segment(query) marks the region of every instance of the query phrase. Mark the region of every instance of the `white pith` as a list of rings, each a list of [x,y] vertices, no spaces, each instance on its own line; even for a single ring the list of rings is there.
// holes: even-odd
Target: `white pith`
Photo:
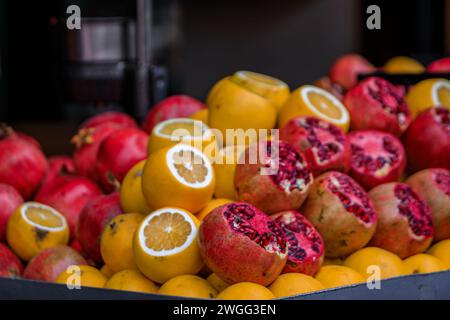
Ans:
[[[278,79],[262,74],[254,72],[248,71],[237,71],[234,75],[241,79],[246,80],[255,81],[262,86],[264,86],[268,88],[283,88],[287,86],[285,83]],[[258,77],[263,77],[268,79],[272,82],[274,82],[272,84],[266,83],[268,82],[261,81],[257,79],[252,77],[252,75],[256,75]]]
[[[23,219],[29,224],[39,229],[51,232],[56,232],[65,230],[67,227],[67,223],[65,217],[60,213],[56,210],[46,205],[36,202],[26,202],[22,207],[20,211],[20,213]],[[30,220],[25,213],[28,208],[37,208],[43,210],[49,211],[51,212],[59,218],[61,222],[61,226],[57,227],[51,227],[40,225]]]
[[[156,125],[153,131],[155,135],[169,140],[176,141],[188,140],[203,139],[207,139],[211,138],[211,130],[206,124],[201,121],[193,119],[187,118],[172,118],[174,119],[169,119],[161,122]],[[165,134],[160,131],[168,124],[172,124],[174,123],[184,123],[191,124],[194,126],[201,128],[202,134],[201,136],[196,136],[188,135],[184,136],[179,139],[175,139],[172,135]]]
[[[433,104],[436,106],[441,104],[441,101],[440,103],[439,98],[438,93],[441,88],[444,88],[450,91],[450,81],[443,80],[439,80],[432,86],[432,90],[431,92]]]

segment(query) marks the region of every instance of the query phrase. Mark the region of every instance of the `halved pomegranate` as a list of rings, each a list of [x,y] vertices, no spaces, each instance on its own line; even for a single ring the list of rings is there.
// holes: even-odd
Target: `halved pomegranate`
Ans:
[[[122,112],[114,111],[107,111],[109,112],[104,112],[91,117],[84,122],[80,127],[80,129],[87,128],[93,128],[106,123],[111,123],[119,125],[122,127],[133,127],[137,128],[138,126],[136,122],[133,118],[126,114]]]
[[[322,237],[312,224],[302,215],[298,212],[293,210],[289,210],[272,215],[271,217],[277,224],[283,228],[285,235],[286,242],[288,243],[288,259],[286,265],[283,270],[283,273],[303,273],[313,276],[318,272],[323,262],[324,256],[324,245]]]
[[[266,213],[270,214],[286,210],[295,209],[299,208],[306,198],[310,190],[313,180],[312,172],[309,165],[302,155],[296,152],[292,146],[286,142],[280,141],[278,145],[278,152],[272,154],[272,141],[261,141],[261,142],[246,149],[246,150],[236,167],[235,176],[235,185],[238,195],[238,200],[250,203]],[[275,169],[278,163],[278,168],[275,174],[267,175],[261,174],[264,169]],[[257,152],[257,155],[253,155],[257,161],[251,161],[252,157],[251,152]],[[266,152],[261,153],[259,148],[266,148]]]
[[[200,251],[208,268],[229,284],[240,282],[254,282],[266,286],[275,280],[284,268],[287,258],[288,247],[284,237],[283,229],[264,213],[247,203],[234,202],[218,207],[205,217],[199,229],[199,237]]]
[[[434,233],[432,221],[431,209],[427,204],[411,187],[406,184],[393,182],[377,186],[369,192],[369,196],[373,201],[375,209],[379,216],[378,225],[375,233],[369,245],[380,247],[396,254],[401,258],[405,258],[418,253],[424,252],[431,244]]]
[[[330,171],[317,178],[314,184],[310,194],[302,209],[304,216],[313,224],[323,237],[325,245],[325,253],[327,257],[333,258],[346,256],[365,246],[371,239],[375,231],[377,223],[377,215],[372,202],[362,187],[350,177],[342,172]]]
[[[380,184],[399,180],[403,173],[406,165],[405,151],[400,141],[394,135],[384,132],[372,130],[352,131],[348,136],[351,145],[352,157],[350,175],[367,190],[368,190]]]
[[[346,94],[343,101],[351,116],[351,126],[353,130],[372,129],[388,132],[398,136],[402,134],[407,128],[411,121],[411,117],[409,109],[399,89],[389,82],[381,78],[375,77],[369,77],[361,82]]]
[[[312,117],[299,117],[291,120],[280,129],[280,138],[293,146],[295,150],[299,153],[303,152],[313,171],[314,175],[318,175],[326,171],[334,170],[346,172],[350,169],[351,155],[350,145],[345,135],[341,129],[334,125],[325,121]]]
[[[370,73],[376,71],[376,68],[367,60],[363,57],[357,54],[347,54],[342,56],[335,61],[331,67],[329,71],[329,77],[332,82],[335,82],[342,86],[344,89],[349,90],[357,84],[358,80],[358,75],[361,74]]]

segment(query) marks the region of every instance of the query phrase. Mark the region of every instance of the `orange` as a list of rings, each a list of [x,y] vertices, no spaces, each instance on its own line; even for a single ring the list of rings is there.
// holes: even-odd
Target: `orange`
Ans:
[[[427,254],[417,254],[407,258],[404,262],[406,269],[406,274],[428,273],[435,272],[444,271],[448,268],[446,264],[439,259],[431,255]]]
[[[137,270],[123,270],[117,273],[116,273],[106,282],[105,287],[110,289],[130,291],[138,292],[151,293],[158,293],[158,287],[155,283],[148,279],[144,276]]]
[[[439,242],[433,245],[428,251],[429,254],[434,256],[439,259],[446,264],[447,268],[450,269],[450,239],[448,239]]]
[[[105,263],[101,268],[100,271],[109,279],[114,273]]]
[[[237,199],[237,193],[234,184],[234,177],[237,164],[241,155],[245,150],[246,147],[244,145],[238,146],[231,145],[221,149],[218,153],[218,160],[214,164],[214,168],[216,179],[216,184],[214,194],[216,198],[225,198],[235,200]]]
[[[129,170],[121,184],[120,189],[120,202],[123,212],[128,213],[137,212],[146,215],[153,211],[148,204],[145,199],[142,190],[142,181],[143,169],[145,165],[145,159],[136,164]]]
[[[342,265],[344,260],[341,258],[325,258],[323,264],[322,264],[323,266],[330,265]]]
[[[210,284],[213,288],[214,288],[219,292],[221,292],[230,286],[230,285],[217,276],[215,273],[213,273],[206,279]]]
[[[352,269],[344,266],[336,265],[328,265],[322,267],[319,271],[315,277],[325,288],[330,288],[346,286],[365,282],[365,278],[360,274]]]
[[[416,60],[409,57],[403,56],[398,56],[392,58],[387,61],[383,67],[384,72],[393,74],[400,73],[407,73],[416,74],[425,72],[425,67],[420,63]]]
[[[7,242],[11,248],[22,260],[27,261],[43,249],[59,245],[66,245],[69,240],[69,231],[67,222],[63,215],[56,210],[46,205],[35,202],[26,202],[17,208],[8,220],[6,234]]]
[[[341,128],[345,132],[349,130],[350,118],[349,113],[340,100],[326,90],[310,85],[304,85],[295,90],[280,111],[278,122],[280,128],[292,119],[301,116],[312,116],[329,122]]]
[[[187,211],[179,208],[167,207],[155,211],[145,218],[135,233],[133,244],[133,251],[136,264],[141,272],[150,279],[158,283],[163,283],[169,279],[184,274],[197,274],[203,266],[203,261],[201,257],[198,245],[198,227],[200,223],[197,218]]]
[[[162,285],[158,292],[160,294],[176,296],[188,297],[195,298],[209,298],[211,299],[217,297],[217,291],[206,280],[194,275],[180,275],[169,280]]]
[[[82,287],[94,287],[103,288],[108,279],[102,272],[93,267],[85,265],[79,266],[71,266],[66,270],[61,273],[57,278],[55,282],[69,286],[75,286],[79,285]]]
[[[144,218],[143,214],[136,213],[120,214],[113,218],[105,227],[101,237],[100,246],[101,254],[104,261],[108,266],[110,270],[114,273],[127,269],[137,269],[134,259],[132,248],[133,237],[135,232]]]
[[[421,112],[431,107],[441,106],[450,109],[450,81],[446,79],[440,78],[434,78],[421,81],[412,87],[407,94],[405,98],[407,103],[410,108],[413,119]]]
[[[233,202],[232,200],[220,198],[218,199],[213,199],[195,216],[201,221],[213,210],[218,207],[228,203]]]
[[[208,109],[203,109],[196,111],[196,112],[189,116],[189,118],[196,120],[202,121],[203,123],[207,124],[208,122]]]
[[[308,293],[324,289],[324,286],[318,281],[311,276],[299,273],[287,273],[279,276],[269,287],[269,288],[276,298],[280,298],[290,296]]]
[[[276,298],[270,290],[263,286],[255,283],[247,282],[239,282],[241,283],[234,284],[228,287],[218,294],[217,299],[226,300],[268,300]]]

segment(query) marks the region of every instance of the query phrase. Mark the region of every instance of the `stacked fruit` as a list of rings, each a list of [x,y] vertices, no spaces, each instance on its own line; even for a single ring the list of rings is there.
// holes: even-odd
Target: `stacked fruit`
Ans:
[[[406,90],[378,77],[370,77],[358,83],[357,74],[376,70],[368,61],[357,55],[347,55],[337,60],[330,69],[329,76],[291,92],[285,82],[260,74],[242,70],[221,80],[211,89],[205,104],[187,96],[171,96],[152,108],[140,129],[134,120],[123,113],[109,112],[87,119],[73,139],[75,150],[73,157],[57,156],[46,159],[39,145],[33,138],[3,125],[0,129],[0,243],[0,266],[0,275],[77,285],[202,298],[237,299],[269,299],[364,282],[378,275],[383,279],[407,274],[443,271],[450,267],[450,82],[440,78],[425,80]],[[425,69],[409,58],[400,57],[390,61],[382,68],[387,72],[421,72]],[[433,72],[449,71],[450,60],[444,59],[431,64],[428,69]]]

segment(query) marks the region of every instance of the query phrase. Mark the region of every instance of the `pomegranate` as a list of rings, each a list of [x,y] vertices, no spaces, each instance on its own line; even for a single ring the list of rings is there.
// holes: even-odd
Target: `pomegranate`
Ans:
[[[111,219],[120,214],[121,214],[120,199],[118,192],[115,192],[108,195],[101,195],[89,201],[82,210],[79,217],[77,228],[77,238],[80,243],[84,253],[90,258],[98,262],[102,262],[100,250],[100,239],[105,225],[109,223]]]
[[[24,201],[22,197],[18,191],[13,187],[7,184],[0,183],[0,242],[6,242],[6,228],[7,222],[10,216],[15,210],[18,206],[22,204]]]
[[[112,133],[102,142],[98,151],[98,156],[96,164],[97,173],[101,184],[105,190],[112,191],[118,185],[115,183],[122,181],[129,170],[138,162],[147,158],[147,148],[148,136],[144,131],[134,128],[125,128]]]
[[[46,185],[49,181],[62,174],[76,174],[76,169],[75,164],[71,158],[63,155],[53,156],[48,158],[48,163],[49,167],[47,171],[46,175],[43,181],[42,180],[42,185]]]
[[[377,215],[372,202],[362,187],[350,177],[342,172],[330,171],[318,177],[314,183],[310,195],[302,208],[304,216],[313,224],[323,237],[325,245],[325,253],[327,257],[334,258],[346,256],[362,248],[369,242],[375,231],[377,223]]]
[[[313,170],[314,175],[318,175],[326,171],[333,170],[346,172],[350,169],[351,155],[350,145],[341,129],[334,125],[325,121],[312,117],[299,117],[291,120],[280,129],[280,138],[285,141],[291,144],[298,153],[302,152]]]
[[[287,258],[287,244],[285,240],[283,229],[266,215],[255,207],[247,203],[234,202],[218,207],[205,217],[199,229],[199,237],[200,251],[208,268],[226,282],[230,284],[241,282],[254,282],[266,286],[273,282],[281,272],[285,266]]]
[[[324,246],[322,237],[312,224],[302,215],[296,211],[292,210],[289,210],[272,215],[271,217],[277,224],[283,228],[285,235],[285,239],[288,244],[288,259],[286,265],[283,270],[283,273],[301,273],[313,276],[318,272],[323,262],[324,256]]]
[[[84,255],[83,254],[83,253],[81,245],[79,241],[75,238],[70,242],[69,246],[74,250],[80,254]]]
[[[86,265],[87,263],[85,259],[77,252],[68,246],[61,245],[44,249],[31,259],[24,271],[23,277],[27,279],[54,282],[58,276],[70,266],[73,265]]]
[[[419,114],[417,118],[414,120],[404,136],[403,141],[405,146],[409,169],[416,171],[428,168],[439,167],[445,168],[450,170],[450,110],[440,107],[430,108]]]
[[[77,146],[73,156],[77,171],[82,175],[87,177],[94,181],[98,181],[97,172],[95,168],[95,164],[97,160],[98,149],[99,149],[101,142],[113,132],[123,128],[119,125],[112,123],[108,123],[100,125],[93,128],[88,128],[80,129],[77,135],[72,138],[72,142]]]
[[[399,180],[403,173],[406,165],[406,161],[405,152],[402,144],[394,135],[384,132],[372,130],[352,131],[348,136],[351,145],[352,157],[350,175],[367,190],[369,190],[379,184],[395,181]]]
[[[348,54],[342,56],[334,62],[330,69],[329,73],[329,77],[331,81],[336,83],[342,86],[345,90],[349,90],[357,84],[358,80],[358,74],[362,74],[375,72],[376,69],[371,63],[361,56],[357,54]]]
[[[450,239],[450,171],[442,168],[434,168],[432,169],[426,169],[416,173],[408,178],[405,183],[412,187],[427,203],[431,210],[433,221],[434,231],[435,229],[434,241],[440,241],[446,239]]]
[[[106,123],[111,123],[116,124],[122,127],[138,127],[136,121],[128,115],[122,112],[112,111],[104,112],[91,117],[84,122],[80,127],[80,129],[85,128],[93,128]]]
[[[14,131],[14,134],[18,137],[30,143],[41,150],[42,150],[42,147],[38,141],[33,137],[24,133],[20,132]]]
[[[86,177],[71,175],[60,175],[55,177],[46,184],[42,186],[35,198],[35,201],[49,205],[63,214],[67,220],[72,237],[74,236],[79,216],[86,203],[90,200],[98,197],[102,193],[97,185]]]
[[[11,128],[4,125],[0,125],[0,183],[4,183],[9,184],[15,188],[22,196],[26,200],[31,198],[40,186],[41,182],[44,177],[48,167],[47,161],[41,150],[28,140],[14,134]]]
[[[271,141],[263,141],[258,144],[256,148],[248,147],[240,160],[236,167],[234,184],[236,188],[239,200],[253,204],[265,213],[270,214],[286,210],[299,208],[306,198],[310,190],[313,180],[312,172],[308,164],[302,155],[296,152],[290,144],[280,141],[277,154],[271,155]],[[262,175],[262,168],[270,168],[274,169],[277,162],[279,166],[276,174],[268,175]],[[259,152],[256,163],[251,163],[251,151]],[[259,148],[267,148],[265,155],[260,152]]]
[[[369,245],[385,249],[396,254],[401,258],[405,258],[425,251],[431,244],[434,232],[432,221],[431,209],[423,199],[410,187],[406,184],[402,183],[391,182],[377,186],[369,192],[369,196],[373,201],[375,209],[379,216],[377,229]]]
[[[23,267],[22,263],[19,259],[7,246],[0,242],[0,277],[12,277],[10,278],[20,277],[23,271]]]
[[[430,63],[427,67],[427,71],[431,73],[450,73],[450,57],[446,57],[434,61]]]
[[[314,82],[313,85],[317,87],[321,88],[331,93],[337,98],[342,101],[345,92],[342,86],[335,82],[332,82],[329,77],[325,76]]]
[[[398,136],[404,132],[411,122],[411,117],[409,109],[399,89],[389,82],[381,78],[375,77],[371,77],[362,81],[345,95],[343,102],[350,114],[351,118],[351,126],[353,130],[372,129],[388,132]]]
[[[196,99],[186,95],[173,95],[161,101],[150,109],[150,110],[146,116],[143,125],[143,130],[150,134],[154,126],[158,123],[162,121],[174,118],[178,118],[187,117],[199,110],[206,108],[205,104]]]

